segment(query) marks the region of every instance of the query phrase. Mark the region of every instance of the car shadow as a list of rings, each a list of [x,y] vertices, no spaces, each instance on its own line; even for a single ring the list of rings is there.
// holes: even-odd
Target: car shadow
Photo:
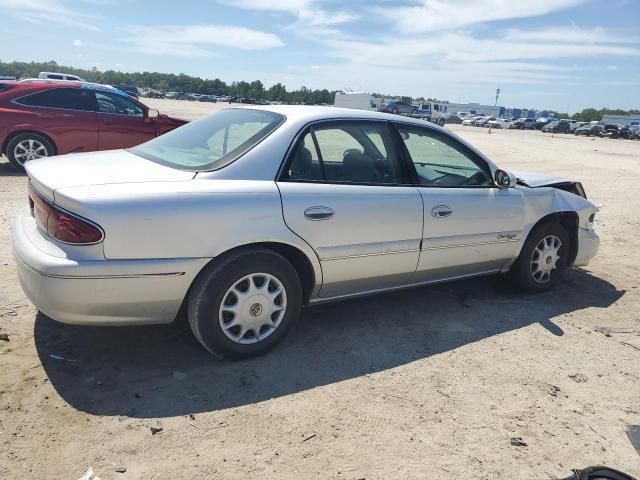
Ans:
[[[173,416],[212,411],[263,401],[402,365],[539,322],[548,330],[541,334],[563,336],[563,331],[550,320],[559,315],[592,307],[607,308],[625,294],[611,284],[576,268],[567,272],[565,279],[554,291],[536,295],[526,295],[511,291],[499,277],[480,278],[380,295],[305,309],[299,322],[287,339],[272,352],[260,358],[233,362],[215,360],[196,342],[185,322],[150,327],[84,327],[59,324],[38,313],[35,323],[35,341],[38,354],[51,383],[64,400],[76,409],[97,415],[121,415],[140,418]]]
[[[0,155],[0,176],[26,176],[26,172],[22,171],[19,171],[12,166],[6,158]]]

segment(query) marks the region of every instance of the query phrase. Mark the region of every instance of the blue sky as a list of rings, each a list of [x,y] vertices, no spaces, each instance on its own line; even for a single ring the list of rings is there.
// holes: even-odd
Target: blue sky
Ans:
[[[640,0],[269,0],[133,1],[117,0],[0,0],[0,60],[54,60],[61,64],[87,68],[184,73],[228,81],[261,79],[267,86],[280,81],[291,89],[303,86],[442,98],[454,102],[493,103],[496,87],[501,87],[501,105],[568,110],[572,112],[587,107],[640,108]]]

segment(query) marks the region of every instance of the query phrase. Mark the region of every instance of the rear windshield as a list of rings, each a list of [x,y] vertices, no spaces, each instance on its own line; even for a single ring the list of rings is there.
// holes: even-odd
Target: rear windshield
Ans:
[[[130,152],[152,161],[178,169],[193,171],[215,170],[225,166],[249,150],[280,126],[285,119],[282,115],[273,112],[248,109],[226,109],[185,125],[177,129],[128,150]]]

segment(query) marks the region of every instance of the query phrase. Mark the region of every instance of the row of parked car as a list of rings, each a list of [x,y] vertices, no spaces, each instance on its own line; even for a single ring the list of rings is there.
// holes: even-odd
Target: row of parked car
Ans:
[[[239,103],[259,105],[268,105],[276,103],[261,99],[245,98],[226,95],[214,95],[194,93],[170,91],[166,92],[159,90],[145,88],[141,88],[139,91],[140,96],[151,98],[164,98],[169,99],[216,103],[220,102],[229,103]],[[129,93],[129,91],[119,87],[118,88]]]
[[[640,125],[626,126],[611,124],[603,124],[596,122],[583,122],[566,119],[540,118],[536,119],[530,118],[518,118],[514,119],[497,117],[488,115],[474,115],[462,113],[450,115],[447,119],[447,123],[460,123],[466,126],[487,127],[505,129],[537,129],[547,133],[563,133],[579,135],[604,137],[611,138],[640,139]]]

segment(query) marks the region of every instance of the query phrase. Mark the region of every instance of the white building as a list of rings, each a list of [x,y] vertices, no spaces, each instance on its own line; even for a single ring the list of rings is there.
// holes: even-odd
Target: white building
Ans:
[[[371,94],[363,92],[336,92],[334,100],[334,106],[344,108],[367,110],[371,110],[376,108],[376,104],[372,102]]]
[[[625,126],[640,125],[640,115],[636,114],[634,115],[604,115],[602,119],[602,123],[607,124],[617,124]]]

